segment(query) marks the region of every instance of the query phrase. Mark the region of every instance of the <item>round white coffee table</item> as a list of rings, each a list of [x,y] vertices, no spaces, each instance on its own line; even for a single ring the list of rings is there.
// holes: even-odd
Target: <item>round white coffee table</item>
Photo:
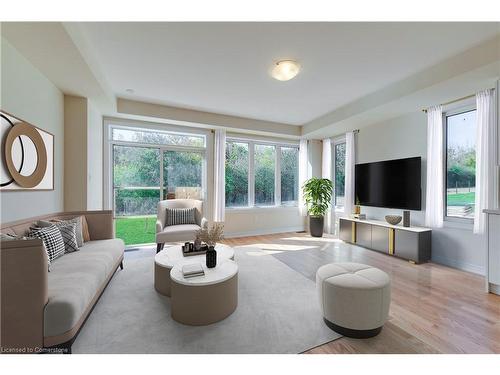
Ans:
[[[171,296],[171,287],[170,272],[173,267],[178,264],[186,264],[199,262],[205,264],[206,255],[204,254],[192,256],[183,256],[181,245],[175,245],[166,248],[155,255],[154,284],[156,290],[161,294],[167,296]],[[229,246],[222,244],[217,244],[215,248],[217,252],[217,263],[230,259],[230,260],[234,260],[234,250]]]
[[[204,269],[205,275],[191,278],[184,278],[182,271],[183,264],[178,264],[173,267],[170,274],[171,280],[171,317],[178,322],[188,325],[198,326],[211,324],[222,320],[233,313],[237,307],[238,299],[238,266],[233,260],[223,260],[214,268],[207,268],[204,263],[200,263]]]

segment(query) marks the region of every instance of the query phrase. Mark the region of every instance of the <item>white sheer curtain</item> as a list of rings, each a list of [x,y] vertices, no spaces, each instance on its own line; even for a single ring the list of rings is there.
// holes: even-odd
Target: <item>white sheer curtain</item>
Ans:
[[[443,121],[442,108],[440,105],[432,107],[427,110],[427,168],[426,191],[425,225],[431,227],[439,228],[443,226],[444,206],[444,189],[443,184],[444,180],[443,149]]]
[[[308,177],[308,160],[307,139],[301,139],[299,146],[299,202],[299,206],[300,212],[302,216],[307,216],[307,209],[303,197],[302,187]]]
[[[496,143],[497,137],[496,132],[495,93],[493,89],[489,89],[476,94],[476,103],[477,107],[476,122],[477,127],[476,140],[476,174],[475,197],[474,233],[479,234],[485,233],[486,219],[483,209],[494,208],[495,203],[496,149]]]
[[[215,130],[214,155],[214,222],[224,222],[225,216],[225,159],[226,137],[226,130]]]
[[[332,175],[332,139],[323,139],[322,164],[322,178],[333,180]],[[332,196],[332,201],[329,209],[326,215],[325,220],[325,231],[328,233],[333,233],[334,229],[335,217],[335,211],[333,205],[333,193]]]
[[[346,133],[346,143],[345,166],[345,191],[344,214],[348,216],[353,213],[353,209],[355,202],[355,151],[355,133],[351,131]]]

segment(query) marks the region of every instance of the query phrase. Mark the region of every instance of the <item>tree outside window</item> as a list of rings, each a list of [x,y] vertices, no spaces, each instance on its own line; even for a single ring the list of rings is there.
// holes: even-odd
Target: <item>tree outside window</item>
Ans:
[[[471,110],[466,112],[446,116],[446,210],[446,216],[455,217],[468,218],[472,219],[474,217],[475,195],[476,157],[476,110]]]

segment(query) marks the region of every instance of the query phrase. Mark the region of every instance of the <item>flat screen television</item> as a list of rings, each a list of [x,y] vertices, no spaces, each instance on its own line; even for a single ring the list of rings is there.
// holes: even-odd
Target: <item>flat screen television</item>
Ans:
[[[407,158],[360,164],[355,164],[355,196],[360,205],[389,208],[394,208],[412,210],[421,210],[421,157]]]

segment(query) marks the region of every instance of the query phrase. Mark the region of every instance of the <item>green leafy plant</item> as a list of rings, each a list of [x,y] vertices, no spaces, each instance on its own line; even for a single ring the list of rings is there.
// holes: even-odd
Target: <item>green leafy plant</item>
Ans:
[[[316,178],[311,178],[305,182],[302,188],[304,200],[307,206],[309,214],[314,217],[318,217],[323,216],[327,211],[331,203],[333,187],[332,181],[328,179]]]

